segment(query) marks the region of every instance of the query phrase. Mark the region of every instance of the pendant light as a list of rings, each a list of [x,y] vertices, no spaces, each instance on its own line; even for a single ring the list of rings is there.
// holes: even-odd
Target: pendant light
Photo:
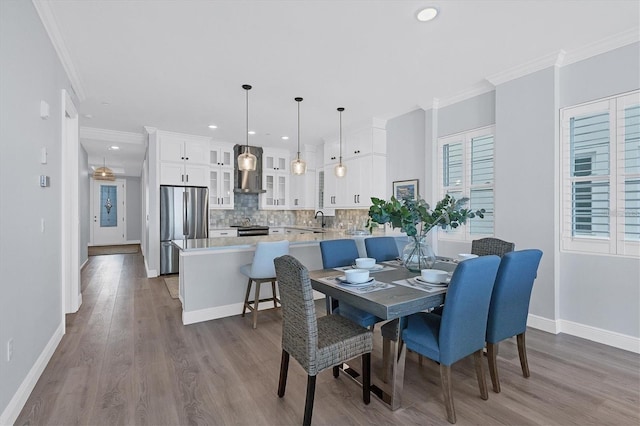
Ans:
[[[245,85],[247,84],[241,86],[246,92],[246,145],[243,153],[239,155],[237,159],[238,167],[239,171],[255,171],[256,169],[257,159],[255,155],[251,154],[249,146],[249,105],[248,94],[252,87],[251,85]]]
[[[106,160],[103,156],[103,167],[99,167],[94,170],[93,176],[94,180],[98,180],[113,181],[115,180],[115,176],[112,170],[106,167]]]
[[[292,161],[291,166],[291,170],[294,175],[303,175],[306,171],[306,162],[300,158],[300,103],[304,99],[300,97],[293,98],[298,104],[298,134],[297,151],[297,155],[296,159]]]
[[[334,172],[336,177],[341,178],[346,176],[347,170],[346,166],[342,162],[342,112],[346,108],[340,107],[336,109],[339,111],[340,119],[339,145],[340,146],[339,157],[339,163],[335,167]]]

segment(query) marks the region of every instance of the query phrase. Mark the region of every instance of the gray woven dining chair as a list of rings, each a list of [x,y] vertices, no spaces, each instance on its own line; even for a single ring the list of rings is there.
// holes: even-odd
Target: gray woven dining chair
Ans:
[[[479,256],[496,255],[501,257],[507,253],[515,250],[515,243],[504,241],[500,239],[489,237],[484,238],[472,241],[471,253]]]
[[[276,274],[280,289],[283,322],[282,331],[282,352],[278,391],[278,396],[283,397],[285,392],[290,354],[301,365],[308,375],[303,426],[311,423],[317,374],[326,369],[333,367],[358,356],[362,356],[363,403],[370,404],[370,358],[373,345],[372,332],[339,315],[328,315],[316,319],[315,305],[312,288],[307,268],[289,254],[275,259]]]

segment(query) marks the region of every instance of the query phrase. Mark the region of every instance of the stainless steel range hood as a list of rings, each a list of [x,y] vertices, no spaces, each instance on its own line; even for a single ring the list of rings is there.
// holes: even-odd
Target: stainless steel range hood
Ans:
[[[266,193],[266,190],[262,189],[262,163],[263,149],[260,147],[249,146],[249,149],[252,154],[256,156],[257,160],[256,171],[240,171],[238,168],[237,159],[239,155],[245,151],[246,145],[234,145],[234,163],[235,167],[234,190],[235,193],[254,194]]]

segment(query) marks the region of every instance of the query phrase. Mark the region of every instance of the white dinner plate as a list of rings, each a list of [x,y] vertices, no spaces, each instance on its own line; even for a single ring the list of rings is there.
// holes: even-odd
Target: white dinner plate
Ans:
[[[354,269],[366,269],[371,271],[375,271],[383,269],[384,267],[383,265],[375,264],[373,267],[369,268],[362,268],[356,267],[358,266],[354,264],[350,266]]]
[[[432,286],[441,286],[443,287],[448,286],[449,282],[449,280],[447,277],[447,281],[442,283],[435,283],[424,280],[421,276],[419,276],[415,278],[418,282]]]
[[[345,276],[341,276],[336,278],[340,283],[341,284],[346,286],[357,287],[366,286],[372,283],[375,279],[371,277],[366,281],[362,283],[352,283],[348,281],[347,281]]]

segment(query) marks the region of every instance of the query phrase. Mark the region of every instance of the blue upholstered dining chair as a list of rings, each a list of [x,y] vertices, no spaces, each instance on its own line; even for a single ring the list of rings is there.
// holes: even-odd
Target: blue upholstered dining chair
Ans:
[[[358,251],[356,243],[353,239],[338,239],[334,240],[320,241],[320,248],[322,257],[323,267],[325,269],[347,266],[354,264],[356,258],[360,257]],[[332,309],[334,314],[337,313],[364,327],[370,328],[376,323],[384,320],[372,314],[342,302],[339,302],[338,307]]]
[[[376,259],[376,262],[380,262],[394,260],[400,257],[395,238],[386,236],[384,237],[371,237],[364,240],[366,252],[368,257]]]
[[[402,338],[407,348],[439,363],[442,388],[448,421],[452,424],[456,422],[451,383],[451,365],[459,360],[472,354],[474,355],[476,373],[482,399],[488,399],[488,394],[482,359],[482,351],[484,347],[489,306],[493,287],[500,261],[498,256],[490,255],[464,261],[459,264],[453,273],[446,296],[442,315],[421,312],[408,316],[406,327],[403,331]]]
[[[526,250],[507,252],[502,258],[494,286],[489,311],[486,336],[489,369],[494,392],[500,393],[500,386],[497,367],[498,342],[517,335],[517,344],[522,371],[524,377],[530,377],[526,352],[525,339],[526,325],[532,288],[543,252],[534,248]]]

